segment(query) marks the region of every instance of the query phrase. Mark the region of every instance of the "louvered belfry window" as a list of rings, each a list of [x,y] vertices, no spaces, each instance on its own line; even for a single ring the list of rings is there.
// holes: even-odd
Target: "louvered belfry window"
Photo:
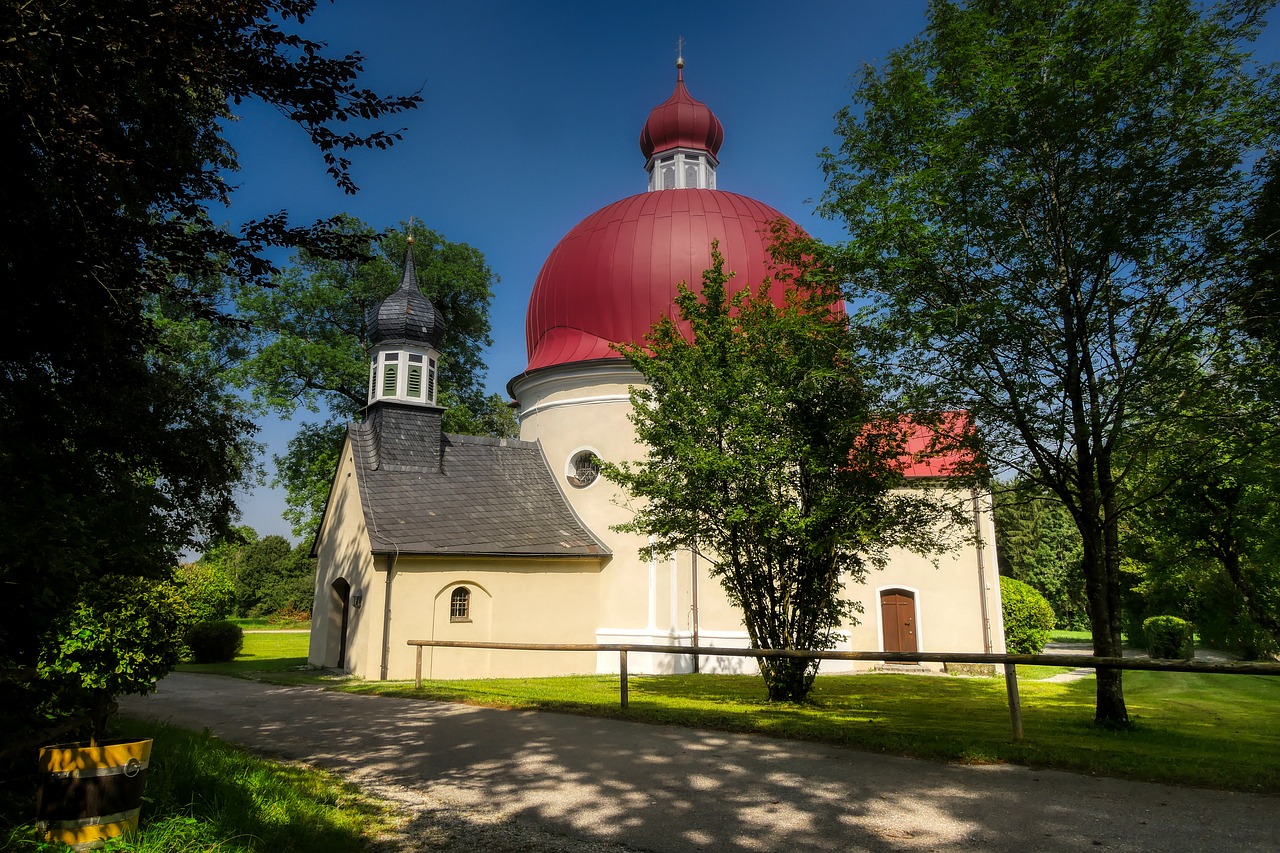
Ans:
[[[417,400],[422,398],[423,385],[422,380],[423,376],[422,355],[410,353],[408,357],[407,389],[406,393],[409,398]]]
[[[398,364],[400,353],[384,353],[382,392],[382,397],[393,397],[397,395],[398,387]]]

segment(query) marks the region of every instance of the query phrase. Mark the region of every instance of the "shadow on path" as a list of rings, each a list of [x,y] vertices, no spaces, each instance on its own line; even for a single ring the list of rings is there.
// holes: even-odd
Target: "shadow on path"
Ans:
[[[1276,851],[1278,799],[1261,796],[1179,788],[1008,766],[946,765],[805,743],[538,712],[507,711],[384,697],[355,696],[308,687],[280,687],[236,679],[177,673],[166,678],[155,695],[121,701],[124,713],[203,729],[233,742],[333,769],[354,781],[420,789],[443,801],[534,824],[568,837],[617,842],[649,851],[743,850],[894,851],[923,850],[1066,851],[1093,849],[1128,851]]]

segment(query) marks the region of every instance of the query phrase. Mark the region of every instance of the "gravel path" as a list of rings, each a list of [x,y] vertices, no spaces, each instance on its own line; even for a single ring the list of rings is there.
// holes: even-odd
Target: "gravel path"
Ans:
[[[407,823],[386,849],[397,851],[720,851],[1078,851],[1084,849],[1125,851],[1272,853],[1280,848],[1280,798],[1170,787],[1009,766],[944,765],[806,743],[537,712],[518,712],[381,697],[363,697],[307,687],[280,687],[224,677],[175,674],[163,680],[156,695],[123,700],[122,711],[194,728],[208,727],[220,737],[267,752],[328,768],[404,808]]]

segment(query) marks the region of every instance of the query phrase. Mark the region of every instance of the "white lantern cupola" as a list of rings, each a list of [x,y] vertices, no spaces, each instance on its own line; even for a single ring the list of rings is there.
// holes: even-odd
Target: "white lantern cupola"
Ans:
[[[366,322],[371,343],[370,375],[368,401],[370,406],[382,402],[437,407],[440,346],[443,335],[443,319],[439,311],[419,290],[413,255],[413,240],[410,235],[407,246],[402,280],[397,290],[367,313]]]
[[[677,79],[674,92],[669,99],[652,110],[641,132],[640,146],[646,160],[650,191],[681,189],[716,189],[717,155],[724,138],[723,126],[710,108],[690,96],[683,79],[683,57],[677,59]]]

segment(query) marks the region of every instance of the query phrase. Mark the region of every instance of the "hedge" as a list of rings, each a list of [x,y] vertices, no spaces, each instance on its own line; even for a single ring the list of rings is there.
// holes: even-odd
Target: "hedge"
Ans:
[[[243,631],[239,626],[226,621],[196,623],[188,631],[184,639],[194,663],[218,663],[231,661],[242,650],[244,640]]]
[[[1009,654],[1037,654],[1043,651],[1055,623],[1054,611],[1043,595],[1027,584],[1009,577],[1001,576],[1000,581],[1006,648]]]
[[[1191,659],[1194,655],[1194,645],[1190,623],[1178,617],[1172,616],[1154,616],[1145,620],[1142,626],[1144,635],[1147,639],[1149,655],[1152,659]]]

